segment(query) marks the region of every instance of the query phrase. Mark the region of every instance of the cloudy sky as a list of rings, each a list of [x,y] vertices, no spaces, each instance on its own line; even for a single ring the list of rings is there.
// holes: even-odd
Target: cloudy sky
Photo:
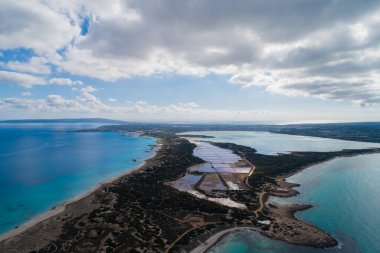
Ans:
[[[380,121],[380,1],[334,0],[289,0],[285,1],[265,0],[195,0],[187,1],[155,0],[64,0],[0,0],[0,119],[33,118],[97,117],[141,121],[254,122],[271,122],[276,123],[299,122]]]

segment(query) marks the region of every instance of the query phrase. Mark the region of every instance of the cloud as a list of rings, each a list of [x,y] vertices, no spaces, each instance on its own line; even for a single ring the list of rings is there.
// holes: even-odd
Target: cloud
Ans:
[[[36,74],[49,74],[51,73],[51,69],[49,65],[48,66],[47,61],[45,58],[39,57],[33,57],[26,62],[14,61],[9,61],[6,63],[0,63],[0,66],[6,69],[19,72],[24,72]]]
[[[259,71],[256,73],[245,73],[233,75],[229,80],[230,83],[234,84],[238,84],[242,85],[246,87],[255,86],[268,86],[275,83],[279,81],[278,77],[272,76],[274,75],[270,72],[263,72]]]
[[[0,83],[9,84],[14,84],[22,86],[28,88],[32,87],[34,85],[41,85],[45,84],[45,80],[42,78],[27,74],[17,73],[18,72],[1,71],[0,69]]]
[[[49,84],[62,85],[72,86],[73,85],[83,85],[83,82],[81,81],[74,81],[68,78],[50,78],[48,82]]]
[[[305,121],[318,119],[320,121],[337,121],[352,120],[352,109],[347,112],[343,112],[338,115],[334,111],[321,113],[300,109],[296,111],[282,110],[262,110],[250,109],[246,110],[228,109],[212,109],[204,107],[194,102],[171,104],[158,106],[144,101],[130,101],[124,106],[110,106],[105,104],[98,98],[91,93],[84,90],[77,96],[71,99],[65,98],[60,95],[56,94],[49,95],[45,98],[38,99],[24,98],[6,98],[0,99],[0,107],[3,117],[6,115],[16,116],[21,115],[26,112],[37,117],[69,117],[90,117],[88,116],[99,117],[116,118],[135,121],[190,121],[188,120],[197,121],[210,122],[214,121],[218,122],[223,121],[272,122],[274,118],[278,122],[295,122],[301,119]],[[366,118],[372,114],[367,111],[355,112],[361,117]]]
[[[99,90],[91,86],[87,86],[87,87],[82,88],[79,90],[83,93],[90,93],[98,91]]]
[[[108,101],[111,102],[117,102],[117,99],[113,98],[108,98]]]
[[[317,81],[305,83],[295,83],[282,86],[278,87],[279,93],[293,93],[293,95],[297,95],[312,96],[319,97],[323,99],[346,100],[354,102],[363,106],[371,105],[380,103],[380,84],[375,84],[370,81],[362,83],[361,80],[350,82],[339,81],[333,82],[329,80],[322,81]]]
[[[322,99],[338,100],[346,100],[363,106],[380,104],[380,83],[376,82],[380,77],[379,75],[374,74],[364,77],[334,78],[332,77],[328,78],[318,77],[300,78],[278,72],[279,73],[268,73],[264,75],[261,73],[256,73],[232,76],[229,81],[229,83],[242,85],[246,87],[262,86],[270,92],[290,96],[295,96],[314,97]]]
[[[67,99],[59,95],[53,94],[41,99],[15,98],[8,98],[0,99],[0,109],[5,112],[14,113],[23,112],[27,111],[31,113],[36,113],[40,115],[49,115],[49,113],[58,113],[65,116],[65,113],[76,113],[76,115],[103,115],[108,117],[112,117],[145,120],[158,120],[162,121],[169,120],[188,120],[190,115],[193,119],[205,120],[209,121],[214,120],[232,119],[236,120],[243,119],[248,120],[263,114],[263,111],[257,111],[253,110],[249,111],[212,110],[202,107],[194,102],[171,104],[160,106],[150,104],[144,101],[129,102],[127,106],[108,106],[90,92],[86,89],[73,99]]]
[[[0,107],[7,109],[28,110],[36,112],[76,112],[80,113],[93,112],[112,111],[112,108],[105,105],[97,98],[90,93],[90,86],[81,91],[81,94],[74,99],[67,99],[59,95],[53,94],[48,96],[44,99],[30,99],[10,98],[0,99]]]
[[[0,48],[5,48],[9,49],[14,48],[30,48],[40,53],[53,53],[58,49],[64,47],[71,42],[74,37],[79,33],[79,29],[67,15],[51,8],[43,1],[33,0],[21,2],[20,1],[4,0],[0,2]]]
[[[6,84],[10,84],[19,85],[28,88],[30,88],[37,85],[65,85],[69,86],[76,85],[82,85],[84,84],[80,81],[74,81],[68,78],[52,78],[47,81],[43,77],[27,74],[15,72],[8,71],[4,71],[0,70],[0,83]]]
[[[47,74],[53,65],[58,72],[98,78],[109,81],[135,76],[162,75],[169,74],[201,76],[211,74],[230,76],[230,82],[248,87],[261,87],[269,91],[291,96],[312,96],[326,99],[347,100],[362,104],[378,104],[377,93],[380,62],[379,1],[370,0],[363,4],[356,0],[314,1],[293,0],[285,1],[240,1],[218,0],[204,1],[198,0],[182,2],[158,0],[154,1],[140,0],[113,1],[109,2],[84,0],[74,1],[30,1],[23,3],[8,0],[0,3],[0,48],[8,49],[21,47],[33,49],[37,56],[26,62],[8,62],[5,67],[11,70],[30,73]],[[35,84],[37,80],[24,81],[27,87]],[[82,31],[84,19],[87,23],[86,32]]]
[[[380,24],[378,16],[379,3],[371,0],[366,7],[354,1],[339,1],[306,3],[302,1],[289,1],[282,3],[271,1],[256,1],[233,3],[226,1],[198,1],[179,4],[165,1],[157,1],[153,4],[143,1],[127,1],[123,7],[133,9],[140,17],[136,20],[125,22],[121,17],[104,15],[92,23],[90,33],[74,47],[68,49],[65,61],[58,63],[64,69],[77,74],[95,76],[106,80],[110,80],[137,75],[150,75],[160,73],[171,73],[191,75],[222,74],[231,75],[230,82],[240,84],[246,87],[263,86],[268,90],[287,95],[303,95],[350,101],[369,104],[376,101],[376,96],[360,96],[353,94],[379,80],[374,76],[378,73],[380,50],[377,42],[380,38],[380,34],[377,28]],[[310,79],[322,80],[324,84],[336,91],[332,94],[313,92],[308,93]],[[359,89],[349,89],[345,88],[355,77]],[[71,66],[81,66],[75,69]]]
[[[23,91],[22,96],[27,97],[29,97],[33,95],[31,92],[24,92]]]

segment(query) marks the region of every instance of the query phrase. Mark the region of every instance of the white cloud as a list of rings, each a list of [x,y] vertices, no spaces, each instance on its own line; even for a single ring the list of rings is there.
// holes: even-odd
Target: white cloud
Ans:
[[[68,78],[50,78],[48,82],[49,84],[62,85],[72,86],[73,85],[83,85],[83,82],[81,81],[74,81]]]
[[[7,69],[19,72],[24,72],[38,74],[49,74],[51,73],[51,69],[49,65],[48,66],[47,61],[45,58],[39,57],[33,57],[27,62],[13,61],[9,61],[6,63],[0,63],[0,66]]]
[[[43,78],[44,77],[27,74],[9,71],[1,71],[0,69],[0,83],[5,84],[10,84],[19,85],[28,88],[30,88],[37,85],[61,85],[59,86],[65,85],[69,86],[76,85],[80,85],[84,84],[80,81],[74,81],[68,78],[52,78],[47,81]],[[94,89],[92,86],[90,89]]]
[[[27,74],[17,73],[18,72],[1,71],[0,69],[0,83],[7,84],[13,84],[22,86],[28,88],[32,87],[34,85],[41,85],[45,84],[45,80],[42,78]]]
[[[144,101],[131,102],[126,106],[110,106],[106,105],[99,99],[89,92],[94,89],[84,89],[78,96],[73,99],[67,99],[59,95],[50,95],[43,99],[10,98],[0,99],[0,108],[5,111],[10,111],[14,112],[25,111],[44,114],[53,113],[63,113],[68,112],[72,113],[102,115],[112,116],[122,118],[146,119],[157,120],[187,120],[189,116],[195,119],[206,120],[220,120],[230,118],[237,119],[249,119],[250,117],[262,113],[257,111],[239,111],[217,110],[210,110],[202,107],[194,102],[173,104],[162,106],[152,105]]]
[[[238,84],[242,85],[246,87],[255,86],[268,86],[273,84],[279,81],[279,78],[272,73],[271,72],[267,72],[257,71],[259,72],[251,73],[244,73],[233,75],[229,80],[230,83],[234,84]]]
[[[295,96],[313,96],[328,99],[347,100],[362,104],[378,103],[378,91],[380,58],[379,33],[380,20],[379,15],[380,1],[370,0],[363,4],[356,0],[320,1],[306,2],[301,0],[279,1],[231,1],[227,0],[209,1],[198,0],[181,2],[158,0],[153,3],[147,0],[103,1],[80,0],[76,1],[42,1],[32,0],[25,2],[5,0],[0,3],[0,48],[8,49],[21,47],[33,49],[38,55],[27,63],[15,61],[6,63],[4,67],[17,71],[42,74],[50,73],[50,63],[59,71],[111,81],[132,76],[166,74],[195,75],[222,74],[231,76],[230,82],[248,87],[261,86],[272,92]],[[80,24],[85,16],[90,19],[89,33],[84,36],[80,35]],[[28,87],[40,82],[40,77],[24,77],[20,85]],[[54,83],[69,85],[80,84],[62,80]],[[364,90],[365,96],[359,93]]]
[[[117,102],[117,99],[113,98],[108,98],[108,101],[111,102]]]
[[[80,31],[79,27],[75,25],[71,19],[63,13],[52,9],[43,1],[34,0],[24,1],[2,0],[0,3],[0,48],[5,48],[9,49],[22,47],[25,48],[30,48],[40,53],[54,53],[56,50],[66,46],[72,41],[75,36],[79,35]]]
[[[68,99],[56,94],[50,95],[42,99],[16,98],[8,98],[0,99],[0,109],[3,115],[12,115],[12,117],[27,112],[38,117],[56,117],[57,113],[60,117],[74,116],[78,117],[87,116],[115,118],[128,120],[149,121],[188,121],[188,120],[208,122],[215,121],[241,121],[256,122],[271,121],[275,119],[279,122],[283,122],[296,121],[300,119],[304,121],[319,119],[319,121],[329,121],[352,120],[352,109],[337,116],[335,112],[327,113],[318,113],[300,109],[298,111],[278,110],[274,111],[268,110],[259,110],[251,109],[247,110],[225,109],[212,109],[206,108],[194,102],[171,104],[160,106],[151,104],[145,101],[130,102],[125,106],[108,106],[90,92],[82,91],[79,95],[72,99]],[[364,118],[374,112],[363,111],[355,113]]]
[[[91,86],[86,86],[88,87],[81,88],[80,91],[84,93],[90,93],[98,91],[99,90]]]
[[[23,91],[22,96],[27,97],[29,97],[33,95],[31,92],[24,92]]]
[[[378,58],[373,59],[374,53],[378,51],[378,39],[380,34],[376,28],[380,23],[377,17],[378,3],[370,2],[367,7],[359,6],[355,1],[328,3],[314,3],[309,7],[298,1],[283,3],[275,3],[271,1],[261,4],[254,0],[249,3],[232,3],[225,1],[216,5],[198,0],[196,4],[159,1],[155,4],[149,4],[145,1],[127,1],[125,5],[116,4],[118,8],[127,7],[139,14],[138,22],[125,22],[117,16],[122,14],[116,11],[113,16],[101,15],[92,10],[97,22],[91,23],[91,32],[82,40],[67,50],[66,58],[56,64],[66,70],[76,74],[94,76],[107,80],[111,80],[136,75],[150,75],[160,73],[203,75],[211,73],[232,75],[230,82],[240,84],[246,87],[255,86],[264,86],[269,91],[274,91],[286,95],[303,94],[331,99],[340,99],[363,103],[373,101],[374,97],[358,99],[354,96],[341,95],[338,91],[332,95],[307,93],[306,86],[300,93],[294,88],[285,88],[292,84],[310,83],[310,79],[323,79],[325,84],[330,85],[335,89],[346,91],[345,85],[336,85],[337,81],[343,83],[351,83],[348,79],[360,79],[355,83],[364,87],[369,85],[368,81],[377,81],[369,71],[374,71],[380,64]],[[278,5],[282,5],[289,13],[285,15]],[[340,77],[331,76],[332,70]],[[371,53],[362,55],[363,49]],[[365,75],[357,75],[357,71],[361,71]],[[343,4],[346,9],[344,13],[341,8]],[[355,65],[346,64],[355,61]]]
[[[380,75],[376,74],[369,74],[369,76],[361,78],[362,77],[336,78],[332,77],[328,78],[317,76],[316,77],[302,78],[295,77],[290,74],[285,72],[281,73],[271,73],[262,77],[261,73],[256,73],[232,76],[229,81],[234,84],[239,84],[245,87],[251,87],[261,85],[265,87],[269,92],[281,94],[289,96],[294,96],[315,97],[323,99],[340,100],[350,101],[362,105],[371,105],[380,104],[380,84],[373,80],[380,80]]]

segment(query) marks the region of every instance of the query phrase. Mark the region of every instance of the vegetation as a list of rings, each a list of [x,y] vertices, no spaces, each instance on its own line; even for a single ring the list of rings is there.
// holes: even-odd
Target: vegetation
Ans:
[[[214,136],[202,135],[198,134],[200,135],[194,134],[180,134],[181,137],[185,137],[196,138],[215,138]]]
[[[300,135],[347,140],[369,142],[380,143],[380,123],[376,122],[371,123],[347,123],[325,124],[312,124],[278,125],[235,125],[195,124],[144,124],[132,123],[121,125],[115,125],[103,126],[97,129],[84,130],[86,131],[159,131],[180,133],[190,131],[263,131],[275,133],[296,135]]]
[[[163,146],[154,158],[147,162],[143,171],[138,171],[133,174],[128,175],[98,191],[95,200],[99,204],[98,208],[92,210],[87,214],[69,219],[65,223],[59,238],[52,243],[59,248],[59,252],[96,252],[104,250],[106,252],[117,252],[128,249],[138,252],[162,252],[170,247],[183,233],[187,235],[173,245],[171,252],[173,252],[193,238],[205,232],[201,227],[214,224],[230,224],[239,223],[242,217],[254,220],[252,212],[240,210],[229,211],[228,207],[197,198],[185,192],[180,192],[164,183],[182,176],[190,166],[203,162],[200,158],[194,157],[192,153],[195,145],[170,133],[146,132],[151,136],[159,138],[163,141]],[[51,252],[56,249],[46,247],[38,252]],[[199,217],[198,223],[190,218]],[[190,230],[194,232],[186,234]]]
[[[380,149],[376,148],[368,149],[354,149],[331,152],[293,152],[289,154],[269,155],[258,154],[255,149],[248,147],[231,143],[212,143],[219,147],[229,149],[251,162],[256,167],[254,173],[249,178],[249,182],[251,186],[259,187],[267,182],[272,182],[275,177],[288,175],[311,165],[329,160],[338,157],[380,152]]]
[[[250,190],[227,191],[226,196],[247,206],[246,210],[231,208],[194,197],[188,193],[178,191],[165,183],[181,178],[190,166],[203,162],[200,158],[194,157],[192,153],[195,146],[185,139],[177,136],[174,132],[193,131],[194,127],[186,125],[164,125],[162,129],[157,125],[120,125],[102,127],[98,129],[85,131],[138,131],[142,134],[157,137],[163,145],[154,158],[148,160],[143,169],[130,174],[102,187],[93,194],[91,206],[81,215],[66,213],[62,228],[58,237],[52,241],[48,239],[49,244],[37,252],[172,252],[176,252],[205,238],[209,229],[215,230],[225,227],[239,225],[254,226],[276,238],[304,245],[312,245],[318,247],[324,247],[334,245],[335,241],[328,237],[324,242],[313,238],[303,241],[292,238],[299,236],[297,231],[301,228],[305,231],[312,231],[307,235],[321,236],[322,232],[311,226],[298,221],[291,220],[292,226],[278,218],[276,206],[268,207],[263,205],[267,196],[278,187],[276,178],[296,172],[305,167],[337,157],[380,152],[380,149],[348,150],[333,152],[297,152],[275,156],[258,154],[255,149],[231,143],[211,143],[214,145],[231,150],[256,166],[255,171],[247,180]],[[212,130],[221,129],[220,125],[205,129],[200,129],[199,124],[195,129],[203,130]],[[270,226],[257,222],[264,219],[272,222]],[[231,126],[227,126],[233,130],[241,130]],[[290,238],[287,233],[296,235]],[[246,125],[243,129],[250,129]],[[299,209],[293,208],[292,212]]]

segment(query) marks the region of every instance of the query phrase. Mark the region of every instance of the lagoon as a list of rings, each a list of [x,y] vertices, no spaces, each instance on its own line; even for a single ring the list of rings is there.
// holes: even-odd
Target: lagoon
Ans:
[[[293,151],[314,151],[319,152],[338,151],[344,149],[358,149],[374,147],[380,147],[380,144],[376,143],[360,142],[323,138],[304,136],[291,135],[252,131],[202,131],[198,132],[186,132],[179,134],[194,135],[206,135],[216,137],[211,139],[193,138],[197,140],[203,140],[217,142],[229,142],[254,148],[256,149],[258,153],[270,155],[274,155],[278,153],[287,153]]]

